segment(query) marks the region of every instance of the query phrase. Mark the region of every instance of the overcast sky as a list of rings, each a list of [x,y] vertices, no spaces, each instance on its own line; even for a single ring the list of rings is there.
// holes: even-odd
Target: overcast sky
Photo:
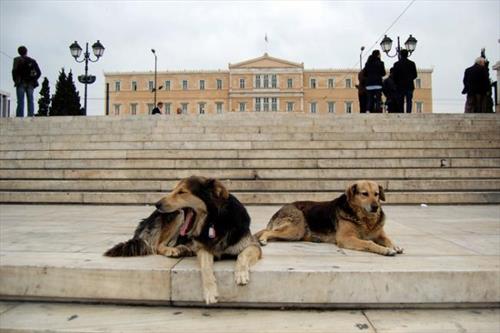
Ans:
[[[154,69],[154,57],[150,50],[155,47],[158,57],[158,70],[177,69],[227,69],[228,63],[234,63],[261,56],[266,50],[264,35],[268,36],[267,52],[272,56],[296,62],[304,62],[305,69],[320,68],[359,68],[360,46],[366,46],[363,62],[372,46],[378,47],[384,31],[394,40],[400,35],[402,44],[411,33],[418,41],[417,48],[411,58],[419,68],[433,68],[434,112],[463,112],[464,97],[460,94],[464,69],[473,64],[482,47],[486,47],[486,54],[492,64],[500,59],[500,0],[473,1],[240,1],[88,1],[0,0],[0,90],[11,93],[11,113],[15,111],[15,92],[11,78],[12,58],[17,55],[17,47],[24,44],[28,49],[28,54],[37,60],[43,73],[51,82],[51,93],[55,93],[55,82],[62,67],[78,76],[84,72],[84,65],[76,63],[69,53],[69,45],[76,40],[84,48],[87,41],[91,46],[98,38],[106,49],[102,58],[96,63],[89,64],[89,72],[97,76],[97,80],[89,89],[88,115],[104,115],[104,71],[148,71]],[[395,59],[382,55],[387,67],[391,67]],[[83,85],[77,82],[77,88],[83,101]],[[490,69],[490,75],[495,81],[497,73]],[[35,92],[35,100],[39,99],[39,88]],[[407,11],[397,20],[407,7]]]

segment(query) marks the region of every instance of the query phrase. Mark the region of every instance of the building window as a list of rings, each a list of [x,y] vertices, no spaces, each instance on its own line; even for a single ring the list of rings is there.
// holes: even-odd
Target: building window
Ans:
[[[182,114],[187,114],[188,112],[188,103],[181,103],[181,108]]]
[[[199,112],[199,114],[205,114],[205,103],[200,103],[198,104],[199,108],[198,106]]]
[[[217,84],[217,88],[218,90],[222,89],[222,81],[221,79],[217,79],[216,84]]]
[[[350,78],[346,78],[345,83],[346,88],[352,88],[352,79]]]
[[[164,104],[165,106],[165,114],[169,115],[170,113],[171,115],[171,103],[166,103]]]
[[[118,116],[120,113],[120,106],[122,105],[118,104],[114,104],[114,114]]]
[[[271,77],[271,87],[273,88],[277,88],[277,75],[273,74]]]
[[[416,78],[415,81],[415,87],[418,89],[422,88],[421,84],[421,80],[420,78]]]
[[[316,113],[317,111],[317,103],[315,102],[311,102],[310,105],[310,112],[312,113]]]
[[[239,111],[241,112],[245,112],[246,110],[246,103],[242,102],[240,103],[239,104]]]
[[[293,80],[292,78],[288,78],[287,81],[287,87],[288,89],[292,89],[293,87]]]
[[[345,113],[349,114],[352,113],[352,107],[353,103],[351,101],[347,101],[346,103],[345,101]]]
[[[269,88],[269,75],[265,74],[264,77],[264,88]]]
[[[416,103],[415,101],[415,105],[416,113],[422,113],[423,111],[423,102],[421,102],[417,101]]]
[[[335,78],[329,78],[328,81],[328,88],[334,88],[335,86]]]
[[[148,86],[149,90],[148,88],[149,91],[153,91],[154,86],[154,82],[152,81],[148,81]]]
[[[292,102],[287,102],[287,112],[293,112],[294,107],[294,103]]]
[[[131,104],[130,105],[130,111],[131,115],[136,115],[137,113],[137,103],[133,103]]]
[[[154,104],[153,103],[149,103],[147,104],[148,114],[151,114],[154,107]]]
[[[216,112],[220,114],[221,113],[223,112],[223,103],[221,102],[217,102],[216,105]]]
[[[316,87],[316,80],[315,78],[311,78],[310,81],[310,88],[311,88],[315,89]]]
[[[257,88],[261,88],[261,75],[256,75],[256,83],[255,87]]]
[[[264,97],[263,100],[263,111],[265,111],[265,112],[269,111],[269,99],[268,97]]]
[[[170,80],[166,80],[165,83],[165,90],[167,90],[167,91],[171,90],[171,85]]]
[[[261,110],[261,99],[262,98],[259,97],[255,98],[255,110],[256,112],[260,112]]]
[[[201,90],[205,90],[205,80],[200,80],[199,83],[199,89]]]
[[[245,79],[241,78],[240,77],[239,84],[240,89],[245,89]]]
[[[182,89],[184,90],[188,90],[188,80],[182,80]]]
[[[133,91],[137,91],[137,81],[132,81],[131,84],[131,90]]]
[[[116,92],[120,91],[121,86],[120,81],[115,81],[115,91],[118,91]]]
[[[278,102],[276,97],[272,97],[274,98],[271,98],[271,111],[278,111]]]
[[[331,113],[335,113],[335,102],[328,102],[328,112]]]

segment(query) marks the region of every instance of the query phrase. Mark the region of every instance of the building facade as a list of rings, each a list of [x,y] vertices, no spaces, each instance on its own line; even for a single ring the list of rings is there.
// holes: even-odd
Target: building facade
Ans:
[[[303,63],[297,63],[272,57],[266,53],[261,57],[229,65],[227,70],[205,71],[157,71],[157,102],[163,102],[163,114],[213,114],[231,112],[284,112],[329,113],[336,114],[360,112],[357,93],[358,71],[353,69],[305,69]],[[150,114],[154,106],[154,89],[155,85],[153,72],[106,72],[105,76],[109,108],[108,115],[137,115]],[[413,112],[432,113],[432,69],[419,69],[415,85]]]

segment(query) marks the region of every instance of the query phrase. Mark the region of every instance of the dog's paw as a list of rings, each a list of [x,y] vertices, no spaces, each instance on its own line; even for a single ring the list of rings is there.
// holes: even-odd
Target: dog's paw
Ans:
[[[171,257],[179,257],[180,255],[180,250],[174,247],[168,247],[164,249],[164,256]]]
[[[214,285],[206,288],[205,287],[204,294],[204,298],[205,302],[207,305],[214,304],[218,302],[218,297],[219,297],[216,285]]]
[[[404,249],[398,246],[393,246],[393,250],[396,251],[397,254],[402,254],[404,251]]]
[[[261,246],[266,246],[268,242],[267,239],[258,239],[259,242]]]
[[[235,272],[235,281],[237,285],[244,285],[248,284],[249,280],[249,271],[247,270],[238,270],[236,271]]]
[[[386,250],[384,254],[382,255],[389,256],[395,256],[397,252],[394,249],[390,248],[386,248]]]

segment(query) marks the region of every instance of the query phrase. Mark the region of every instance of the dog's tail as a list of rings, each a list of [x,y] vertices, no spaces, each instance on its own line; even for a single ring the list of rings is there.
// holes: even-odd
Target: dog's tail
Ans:
[[[143,256],[153,254],[151,248],[147,245],[145,241],[139,238],[133,238],[127,241],[117,244],[113,247],[108,250],[104,253],[105,256],[114,257],[122,257]]]

